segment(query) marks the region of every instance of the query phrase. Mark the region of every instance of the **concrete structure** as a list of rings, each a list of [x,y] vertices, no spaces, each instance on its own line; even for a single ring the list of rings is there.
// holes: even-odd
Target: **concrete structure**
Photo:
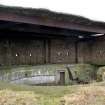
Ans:
[[[40,9],[22,8],[18,7],[14,7],[0,6],[0,65],[29,65],[44,64],[65,63],[63,64],[82,63],[87,63],[101,65],[105,65],[105,35],[105,23],[101,22],[93,21],[83,17],[53,12],[48,10]]]

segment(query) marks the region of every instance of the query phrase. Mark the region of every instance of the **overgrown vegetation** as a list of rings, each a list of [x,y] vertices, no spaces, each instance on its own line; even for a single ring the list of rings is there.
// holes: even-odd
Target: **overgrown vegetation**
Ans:
[[[29,77],[30,77],[32,73],[33,72],[37,74],[43,74],[56,75],[56,71],[59,70],[65,70],[65,83],[66,85],[70,84],[74,84],[79,82],[88,83],[89,83],[96,79],[97,67],[93,65],[87,64],[77,64],[73,65],[63,64],[53,64],[51,65],[43,65],[31,66],[25,65],[27,66],[20,66],[4,67],[0,67],[0,73],[3,77],[4,74],[6,74],[6,76],[10,76],[11,77],[16,74],[17,75],[18,73],[18,75],[20,74],[24,76],[26,73],[28,78]],[[73,79],[73,81],[71,80],[70,82],[70,75],[67,68],[68,66],[70,73],[71,71],[71,75]],[[7,77],[7,79],[5,78],[3,79],[8,80],[11,78]]]
[[[98,83],[86,85],[81,85],[63,86],[31,86],[19,85],[11,84],[4,82],[0,82],[0,99],[1,101],[0,102],[4,102],[4,103],[0,105],[7,105],[62,105],[62,101],[64,104],[65,105],[105,105],[105,88],[104,90],[105,83]],[[13,99],[10,98],[14,97],[13,98]],[[6,92],[5,90],[6,88]],[[11,103],[13,104],[10,104]]]
[[[9,91],[13,90],[12,91],[17,93],[18,91],[20,94],[20,91],[24,93],[23,91],[27,91],[31,92],[30,91],[34,93],[35,94],[35,98],[37,101],[36,100],[35,104],[36,105],[36,103],[39,105],[59,105],[61,97],[62,97],[69,92],[69,93],[73,93],[75,91],[77,87],[75,86],[71,87],[67,86],[30,86],[20,85],[10,84],[6,82],[0,82],[0,90],[8,89]],[[18,104],[17,105],[22,105],[24,104]],[[17,103],[13,104],[14,105],[16,105],[16,104]],[[27,105],[31,105],[32,104],[29,104]],[[8,103],[7,105],[9,105]],[[75,87],[75,90],[74,89]],[[11,94],[10,95],[11,97]],[[26,104],[23,105],[26,105]]]
[[[86,83],[89,83],[96,79],[96,77],[97,67],[93,65],[87,64],[78,64],[74,65],[72,68],[70,67],[71,74],[72,72],[73,79],[78,79],[78,81]]]
[[[97,81],[99,82],[104,80],[105,70],[105,66],[101,67],[100,67],[97,72]]]
[[[65,100],[65,105],[104,105],[105,103],[105,91],[104,87],[98,86],[99,87],[95,86],[82,86],[84,87],[79,87],[77,91],[75,93],[71,94],[66,94],[63,98],[64,102]]]
[[[7,105],[47,105],[62,105],[63,102],[66,105],[104,105],[105,103],[105,91],[104,86],[105,88],[105,82],[100,83],[96,83],[84,85],[78,85],[54,86],[34,86],[20,85],[12,84],[5,82],[0,81],[0,100],[2,100],[3,104],[0,105],[3,105],[4,103]],[[94,65],[84,64],[69,65],[65,65],[61,64],[62,65],[50,65],[32,66],[25,66],[10,68],[12,67],[1,67],[1,73],[6,73],[13,72],[19,70],[21,70],[26,72],[30,74],[30,72],[28,71],[35,70],[37,73],[39,69],[41,73],[44,73],[48,71],[50,75],[51,74],[53,73],[57,70],[66,70],[66,73],[67,73],[67,68],[65,67],[69,67],[72,74],[74,81],[77,77],[80,81],[90,82],[94,80],[95,80],[96,76],[99,73],[101,76],[104,71],[104,67],[98,69]],[[66,80],[68,77],[68,75],[66,74]],[[31,100],[32,99],[31,103],[29,100]],[[21,100],[18,102],[16,101]],[[10,98],[13,97],[15,98]],[[25,97],[24,95],[25,93]],[[10,104],[11,103],[13,104]]]
[[[36,101],[38,96],[37,95],[36,97],[34,93],[30,91],[31,92],[27,91],[23,91],[19,92],[20,91],[16,92],[18,91],[6,90],[8,89],[4,90],[0,90],[0,105],[37,105],[37,101]]]

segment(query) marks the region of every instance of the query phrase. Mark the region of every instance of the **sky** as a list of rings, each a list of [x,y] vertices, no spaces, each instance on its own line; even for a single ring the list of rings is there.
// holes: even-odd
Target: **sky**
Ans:
[[[13,6],[31,7],[34,8],[44,8],[49,9],[53,11],[66,13],[78,15],[84,16],[93,20],[102,21],[104,21],[105,23],[105,0],[0,0],[0,4],[8,5]]]

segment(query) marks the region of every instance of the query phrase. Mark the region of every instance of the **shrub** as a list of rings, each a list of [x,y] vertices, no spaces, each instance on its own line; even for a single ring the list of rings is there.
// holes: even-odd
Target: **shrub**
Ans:
[[[92,65],[88,64],[78,64],[74,65],[71,69],[70,67],[70,70],[74,79],[76,79],[76,77],[79,81],[86,82],[90,82],[95,79],[96,75],[96,67]]]
[[[105,66],[101,67],[100,67],[97,72],[97,80],[98,82],[103,81],[103,79],[105,72]]]

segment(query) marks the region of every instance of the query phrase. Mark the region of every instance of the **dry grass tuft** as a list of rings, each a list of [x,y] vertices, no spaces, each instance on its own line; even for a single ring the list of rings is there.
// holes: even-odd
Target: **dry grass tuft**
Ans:
[[[65,99],[65,105],[105,105],[105,91],[104,87],[96,86],[89,86],[85,87],[80,87],[76,93],[65,95],[63,98],[64,101]]]
[[[0,105],[36,105],[36,97],[34,93],[33,92],[23,91],[19,91],[5,90],[0,90]]]

